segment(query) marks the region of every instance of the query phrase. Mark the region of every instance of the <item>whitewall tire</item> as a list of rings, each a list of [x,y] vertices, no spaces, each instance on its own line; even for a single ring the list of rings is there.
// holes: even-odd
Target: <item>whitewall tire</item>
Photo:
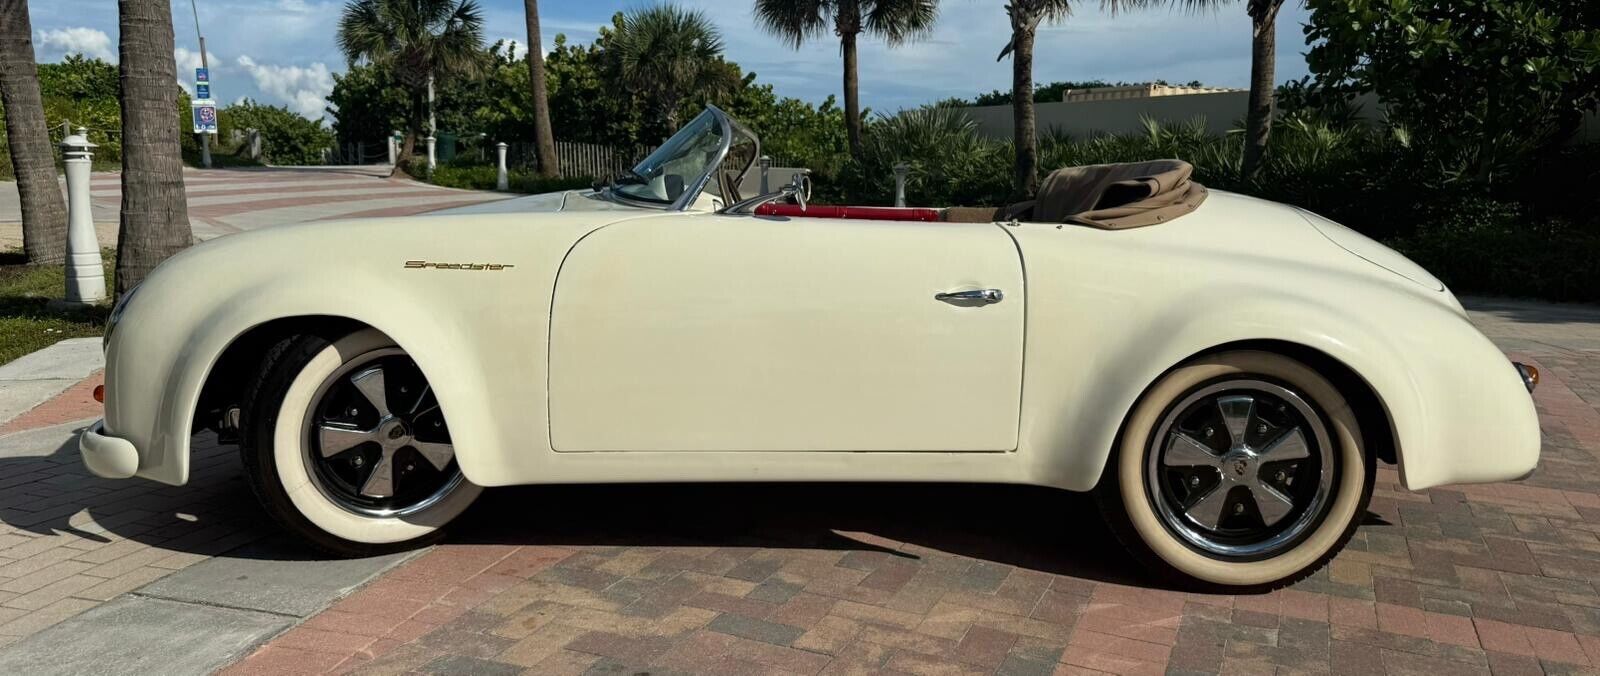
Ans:
[[[420,546],[442,534],[442,528],[465,510],[482,491],[460,475],[441,410],[420,370],[388,336],[367,328],[332,340],[313,335],[294,336],[273,347],[242,406],[241,454],[250,483],[269,514],[285,528],[323,550],[345,556],[370,555]]]
[[[1340,391],[1322,375],[1301,362],[1274,352],[1232,351],[1203,356],[1171,370],[1146,391],[1131,412],[1095,495],[1114,531],[1134,555],[1155,571],[1228,592],[1283,587],[1316,572],[1343,548],[1364,516],[1371,495],[1375,466],[1365,447],[1357,418]]]

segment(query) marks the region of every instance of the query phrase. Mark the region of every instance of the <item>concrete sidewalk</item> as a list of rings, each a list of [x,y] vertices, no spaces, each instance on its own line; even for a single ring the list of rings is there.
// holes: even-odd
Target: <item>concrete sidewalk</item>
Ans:
[[[205,674],[242,656],[257,644],[315,614],[407,556],[331,562],[273,533],[239,474],[236,448],[217,445],[212,434],[195,440],[191,481],[186,487],[169,487],[142,480],[108,481],[88,475],[77,455],[76,435],[101,412],[91,393],[103,364],[99,338],[69,339],[0,367],[0,627],[0,674]]]
[[[189,216],[195,237],[203,240],[240,231],[283,224],[351,217],[408,215],[502,199],[512,196],[504,193],[450,189],[419,182],[403,176],[391,178],[388,165],[206,169],[185,168],[184,177]],[[120,205],[120,172],[96,172],[91,179],[91,208],[101,246],[116,246]],[[20,210],[15,182],[0,181],[0,249],[21,247]]]

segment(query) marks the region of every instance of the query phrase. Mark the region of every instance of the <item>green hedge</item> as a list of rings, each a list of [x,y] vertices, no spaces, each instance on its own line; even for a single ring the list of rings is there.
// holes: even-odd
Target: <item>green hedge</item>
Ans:
[[[433,184],[445,187],[480,190],[495,190],[498,172],[495,166],[463,163],[449,163],[437,166],[430,174],[426,169],[425,160],[413,159],[411,165],[405,168],[410,175]],[[529,171],[512,170],[509,175],[509,192],[532,194],[590,188],[595,180],[587,177],[574,177],[542,178]]]

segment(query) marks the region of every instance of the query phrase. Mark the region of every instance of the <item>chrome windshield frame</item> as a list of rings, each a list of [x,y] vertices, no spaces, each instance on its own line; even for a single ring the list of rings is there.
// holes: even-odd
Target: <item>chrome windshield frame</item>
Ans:
[[[632,198],[614,189],[615,185],[607,186],[601,191],[603,195],[615,201],[629,205],[678,212],[686,211],[690,205],[695,202],[726,159],[732,146],[734,129],[731,119],[725,112],[713,105],[707,104],[705,112],[711,113],[721,129],[721,140],[715,158],[693,182],[687,185],[683,193],[672,203],[654,202]]]

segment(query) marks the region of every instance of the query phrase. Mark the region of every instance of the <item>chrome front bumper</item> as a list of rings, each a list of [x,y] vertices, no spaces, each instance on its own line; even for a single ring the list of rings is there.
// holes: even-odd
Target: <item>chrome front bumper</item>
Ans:
[[[125,440],[105,434],[104,420],[97,420],[80,435],[78,447],[85,466],[96,476],[112,479],[126,479],[134,476],[139,466],[139,456],[137,450],[133,444]]]

